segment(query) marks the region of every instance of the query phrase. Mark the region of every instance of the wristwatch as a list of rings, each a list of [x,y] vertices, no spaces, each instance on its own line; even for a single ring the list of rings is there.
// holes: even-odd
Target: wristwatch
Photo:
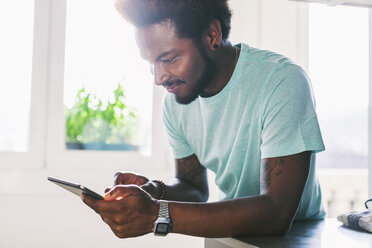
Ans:
[[[154,235],[159,236],[165,236],[169,233],[171,232],[171,227],[172,225],[171,220],[169,214],[168,206],[168,202],[164,201],[159,201],[160,205],[158,217],[156,221],[154,222],[153,229]]]

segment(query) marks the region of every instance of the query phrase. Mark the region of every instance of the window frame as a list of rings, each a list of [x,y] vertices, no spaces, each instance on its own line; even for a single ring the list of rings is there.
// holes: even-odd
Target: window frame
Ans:
[[[369,193],[369,197],[372,198],[372,10],[370,7],[369,12],[369,96],[368,117],[368,177]]]
[[[46,98],[48,58],[48,32],[45,31],[48,30],[49,0],[34,0],[34,19],[32,45],[31,83],[30,92],[31,96],[29,117],[28,146],[28,152],[1,151],[0,154],[1,168],[41,168],[44,163],[45,132],[42,131],[46,129]]]
[[[152,105],[153,109],[152,122],[152,151],[150,156],[144,156],[135,151],[100,151],[78,150],[67,150],[65,147],[65,122],[63,102],[63,96],[65,45],[66,19],[66,0],[51,0],[50,26],[51,25],[49,62],[50,66],[49,71],[47,123],[46,154],[46,163],[48,168],[77,168],[102,169],[107,170],[107,168],[114,169],[130,170],[147,169],[151,170],[165,168],[168,153],[165,134],[161,124],[161,104],[164,90],[153,87],[153,100]]]

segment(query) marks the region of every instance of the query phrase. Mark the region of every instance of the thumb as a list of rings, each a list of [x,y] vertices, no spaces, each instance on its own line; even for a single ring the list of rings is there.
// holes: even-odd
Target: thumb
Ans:
[[[104,192],[105,193],[109,192],[112,188],[113,187],[109,187],[105,189]]]
[[[138,186],[136,185],[118,185],[113,188],[108,192],[105,195],[104,193],[104,198],[106,201],[119,200],[120,200],[132,195],[136,195],[140,194],[139,190],[140,190]]]

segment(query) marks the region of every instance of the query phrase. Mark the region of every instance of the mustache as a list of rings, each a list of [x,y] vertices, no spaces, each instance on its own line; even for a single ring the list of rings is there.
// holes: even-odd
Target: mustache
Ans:
[[[163,83],[162,82],[162,86],[167,87],[171,86],[175,84],[183,84],[186,82],[182,80],[170,80],[168,81],[167,81]]]

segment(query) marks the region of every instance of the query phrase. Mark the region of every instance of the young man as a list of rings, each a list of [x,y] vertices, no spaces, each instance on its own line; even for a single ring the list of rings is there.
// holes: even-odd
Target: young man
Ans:
[[[293,220],[319,219],[325,216],[321,203],[321,192],[315,176],[315,153],[324,149],[313,101],[310,83],[304,71],[288,59],[278,54],[253,48],[244,44],[232,46],[228,40],[231,14],[226,0],[189,0],[185,1],[165,0],[117,0],[116,7],[124,18],[135,26],[137,42],[143,58],[151,64],[156,84],[167,89],[163,107],[163,119],[176,161],[176,180],[171,184],[166,185],[161,182],[131,173],[116,173],[114,186],[105,196],[105,201],[94,199],[85,195],[82,200],[100,215],[118,237],[132,237],[154,232],[161,235],[171,232],[208,237],[220,237],[265,234],[282,234],[289,230]],[[205,203],[208,198],[206,168],[216,173],[216,183],[227,197],[219,202]]]

